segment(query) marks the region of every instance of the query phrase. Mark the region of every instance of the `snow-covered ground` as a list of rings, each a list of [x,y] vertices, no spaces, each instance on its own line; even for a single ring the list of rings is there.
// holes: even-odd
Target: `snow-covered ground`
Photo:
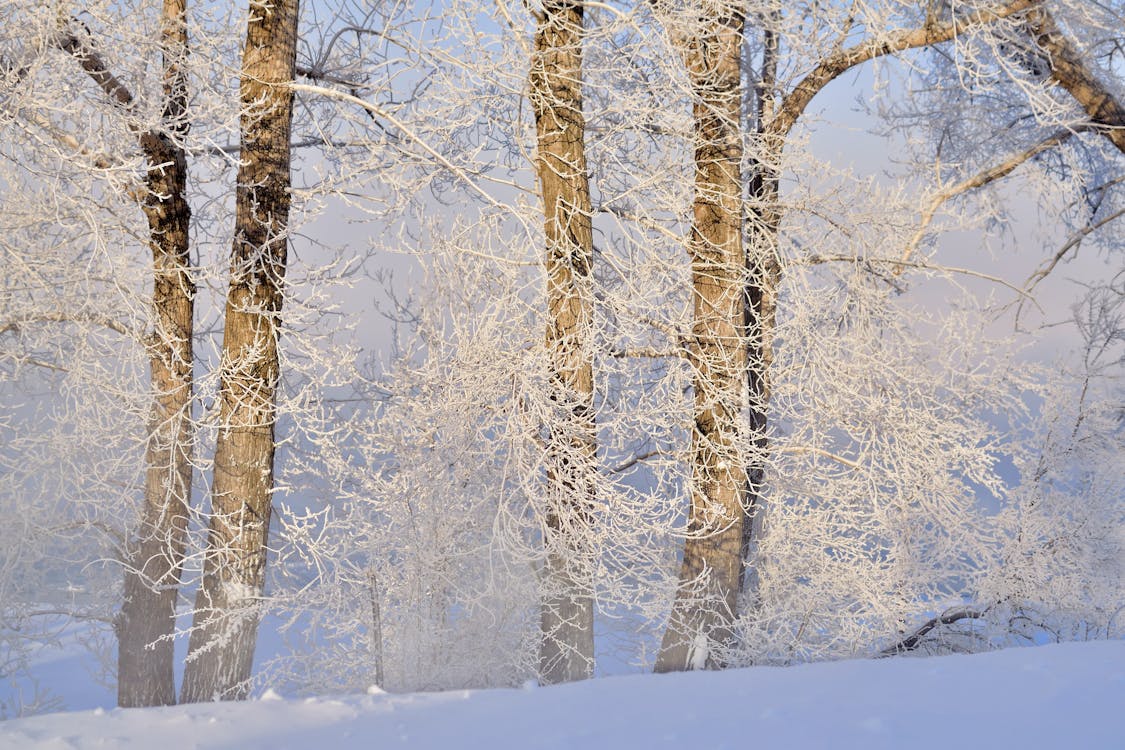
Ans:
[[[835,662],[783,668],[757,668],[720,672],[614,677],[555,687],[392,695],[374,691],[370,695],[290,699],[268,692],[259,699],[240,703],[214,703],[156,709],[102,710],[52,714],[0,723],[0,748],[127,748],[173,750],[180,748],[313,748],[317,750],[408,748],[568,748],[690,748],[902,748],[906,750],[966,748],[1076,748],[1125,748],[1125,641],[1111,641],[1012,649],[978,655]]]

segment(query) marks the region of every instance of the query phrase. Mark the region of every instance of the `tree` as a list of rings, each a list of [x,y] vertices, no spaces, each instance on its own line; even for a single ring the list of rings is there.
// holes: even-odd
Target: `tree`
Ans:
[[[259,603],[263,596],[274,476],[276,405],[279,370],[278,348],[289,235],[290,138],[294,92],[285,85],[293,79],[296,62],[298,0],[286,0],[249,15],[240,81],[241,121],[241,152],[236,203],[236,220],[225,314],[220,392],[221,412],[215,455],[211,518],[203,581],[197,595],[181,700],[187,702],[246,696],[256,641]]]
[[[680,576],[681,583],[656,664],[657,672],[713,665],[709,642],[729,643],[742,573],[743,526],[746,517],[747,459],[738,436],[747,393],[746,258],[743,248],[741,89],[742,11],[733,4],[718,4],[677,43],[690,77],[693,94],[695,189],[688,252],[692,263],[693,332],[686,352],[693,371],[694,406],[691,457],[691,508]]]
[[[813,98],[841,74],[865,62],[914,48],[938,45],[977,27],[1002,21],[1035,5],[1027,0],[1016,0],[941,19],[932,9],[906,15],[917,27],[894,28],[895,16],[887,10],[872,7],[861,25],[874,31],[854,42],[855,10],[840,10],[839,24],[798,10],[773,9],[760,14],[762,60],[756,82],[757,112],[749,138],[749,215],[743,231],[741,120],[741,9],[732,5],[707,6],[695,28],[681,18],[664,21],[682,51],[696,92],[696,150],[697,198],[691,237],[695,294],[694,355],[696,414],[693,498],[679,591],[657,665],[661,672],[717,664],[713,650],[731,646],[731,624],[739,608],[738,597],[750,542],[748,515],[761,506],[767,445],[771,363],[781,272],[778,235],[784,215],[778,184],[784,151],[792,130]],[[822,52],[813,46],[811,71],[796,79],[788,90],[778,76],[780,53],[809,45],[805,23],[839,30]],[[706,256],[717,247],[723,250],[718,260]],[[742,231],[746,233],[746,252],[742,250]]]
[[[592,214],[585,147],[585,120],[581,109],[583,5],[573,0],[547,0],[538,16],[531,67],[529,98],[534,109],[537,133],[536,171],[543,203],[546,246],[547,319],[546,345],[550,360],[551,396],[558,414],[552,422],[545,449],[548,507],[543,540],[547,552],[541,622],[542,635],[540,680],[548,684],[590,677],[594,669],[592,574],[593,559],[582,547],[588,541],[595,493],[596,449],[592,363],[593,296],[592,281],[593,251]]]
[[[194,281],[192,277],[188,233],[190,214],[186,192],[187,167],[183,145],[187,93],[184,61],[187,51],[185,6],[182,0],[168,0],[161,9],[159,51],[162,57],[163,83],[160,124],[146,128],[139,116],[144,104],[109,67],[87,26],[75,18],[60,14],[49,40],[50,46],[67,54],[92,81],[144,155],[146,166],[141,182],[132,191],[146,218],[152,259],[151,333],[144,339],[150,367],[151,404],[146,442],[144,496],[137,522],[120,552],[125,573],[123,601],[115,624],[118,640],[119,704],[129,706],[175,703],[172,639],[191,491],[193,428],[192,419],[193,315]],[[82,153],[78,140],[58,130],[45,118],[34,114],[30,121],[62,144]],[[37,60],[5,61],[18,85]],[[110,157],[93,156],[95,167],[112,168]],[[62,311],[56,315],[60,323],[70,317]]]
[[[187,167],[182,141],[186,133],[187,79],[183,65],[188,49],[184,0],[165,0],[160,20],[165,132],[145,132],[139,139],[149,165],[142,205],[149,227],[153,261],[152,315],[155,329],[151,337],[150,362],[154,396],[146,456],[145,500],[137,533],[126,552],[124,594],[118,630],[118,704],[124,707],[174,704],[175,696],[173,636],[191,493],[193,438],[193,322],[195,289],[189,254],[190,209],[186,193]],[[109,72],[73,33],[62,42],[95,80]],[[133,100],[120,85],[113,92],[99,80],[103,87],[128,107]]]

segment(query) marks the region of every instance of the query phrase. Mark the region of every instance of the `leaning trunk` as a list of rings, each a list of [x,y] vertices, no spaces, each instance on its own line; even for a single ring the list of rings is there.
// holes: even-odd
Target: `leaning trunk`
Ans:
[[[184,0],[165,0],[162,19],[162,41],[164,85],[164,132],[147,132],[140,138],[149,165],[142,207],[148,222],[154,272],[152,307],[154,329],[148,344],[153,398],[147,444],[144,502],[138,527],[125,552],[124,599],[117,624],[118,642],[118,704],[126,707],[174,704],[173,643],[175,612],[184,551],[192,472],[193,314],[194,285],[190,271],[189,248],[190,211],[186,197],[186,159],[181,143],[186,133],[186,76],[183,65],[187,49]]]
[[[592,247],[591,209],[585,152],[581,86],[583,5],[575,0],[546,0],[538,25],[531,67],[530,96],[535,115],[538,143],[536,167],[544,206],[546,253],[547,314],[546,345],[550,363],[549,377],[554,416],[546,445],[547,513],[544,541],[546,556],[541,614],[540,679],[546,685],[591,677],[594,661],[590,527],[593,502],[596,442],[590,342],[593,312],[591,281]]]
[[[735,4],[723,4],[718,16],[707,21],[700,34],[685,44],[684,53],[694,92],[695,190],[689,251],[691,258],[693,294],[693,337],[687,354],[693,370],[694,426],[691,441],[691,505],[678,589],[656,664],[656,672],[703,668],[717,664],[717,652],[730,645],[741,580],[743,539],[747,502],[746,439],[743,412],[747,397],[746,267],[742,239],[740,102],[741,98],[740,59],[743,19]]]
[[[1064,88],[1083,108],[1093,123],[1101,127],[1100,132],[1111,141],[1118,150],[1125,154],[1125,107],[1084,62],[1081,54],[1061,31],[1050,12],[1044,8],[1036,7],[1027,14],[1027,26],[1035,44],[1049,61],[1052,79]]]
[[[273,485],[279,333],[287,255],[290,173],[290,136],[293,94],[288,85],[294,74],[298,0],[279,0],[268,6],[251,6],[240,84],[242,149],[236,197],[236,223],[225,317],[220,390],[220,426],[216,445],[211,518],[203,581],[197,596],[182,696],[184,702],[245,697],[256,640],[263,589]]]

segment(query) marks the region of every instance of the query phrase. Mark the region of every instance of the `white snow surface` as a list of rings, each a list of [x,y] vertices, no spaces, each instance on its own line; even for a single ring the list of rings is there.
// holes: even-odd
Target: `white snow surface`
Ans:
[[[865,748],[937,749],[1125,748],[1125,641],[1104,641],[1011,649],[975,655],[832,662],[788,667],[761,667],[729,671],[613,677],[553,687],[397,694],[374,691],[364,695],[291,699],[267,690],[259,700],[159,708],[70,712],[0,722],[0,749],[15,750],[26,748],[130,748],[164,750],[184,748],[311,748],[322,750],[409,748],[520,748],[600,749],[648,748]]]

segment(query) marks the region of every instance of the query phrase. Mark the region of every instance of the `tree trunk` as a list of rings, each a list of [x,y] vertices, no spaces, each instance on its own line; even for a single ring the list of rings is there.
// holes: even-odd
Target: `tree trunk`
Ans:
[[[750,452],[745,461],[747,469],[742,552],[743,573],[750,572],[749,581],[740,576],[740,592],[752,597],[757,593],[753,546],[763,521],[766,468],[769,457],[768,410],[771,391],[771,370],[773,359],[773,340],[776,318],[777,291],[780,281],[780,267],[778,259],[779,201],[776,166],[780,160],[780,149],[769,148],[763,160],[752,163],[749,184],[751,205],[746,226],[746,288],[745,321],[747,340],[748,445]],[[763,138],[761,147],[768,148]]]
[[[371,601],[371,613],[370,646],[374,667],[374,685],[382,689],[386,688],[385,681],[382,620],[381,607],[381,594],[375,569],[371,568],[368,573],[368,577]]]
[[[716,648],[728,647],[740,589],[747,482],[743,413],[747,396],[746,259],[743,254],[740,113],[741,97],[740,58],[743,18],[735,3],[725,3],[698,36],[687,42],[683,51],[692,82],[695,143],[695,193],[689,250],[691,257],[693,292],[693,339],[687,352],[694,371],[694,427],[691,443],[691,506],[678,589],[656,664],[658,673],[716,666]]]
[[[1051,78],[1062,86],[1082,107],[1094,124],[1101,126],[1100,132],[1113,143],[1118,150],[1125,154],[1125,107],[1097,77],[1084,61],[1080,53],[1061,31],[1049,11],[1040,7],[1030,10],[1027,16],[1027,26],[1034,42],[1045,55],[1050,64]]]
[[[140,139],[149,164],[142,207],[148,222],[154,271],[152,307],[155,329],[148,344],[153,400],[148,436],[144,498],[139,525],[125,553],[124,599],[118,621],[118,704],[123,707],[175,704],[173,639],[176,607],[184,550],[192,474],[193,317],[194,283],[190,274],[189,241],[190,210],[186,197],[186,159],[178,139],[186,135],[186,76],[182,63],[188,51],[184,0],[165,0],[162,18],[164,133],[146,132]]]
[[[581,87],[583,7],[579,0],[546,0],[537,27],[530,79],[530,96],[537,126],[538,146],[536,166],[543,199],[546,254],[547,313],[546,346],[550,360],[550,389],[555,408],[546,450],[548,516],[544,533],[545,561],[541,614],[540,679],[546,685],[591,677],[594,665],[592,571],[590,540],[591,513],[595,495],[596,430],[594,413],[590,338],[593,320],[591,206],[585,153]]]
[[[220,390],[220,427],[216,445],[211,518],[203,581],[197,597],[181,700],[185,702],[245,697],[248,689],[263,591],[274,474],[276,395],[279,373],[278,342],[287,256],[290,173],[290,136],[293,94],[287,85],[294,77],[298,0],[277,0],[269,5],[251,5],[240,85],[242,150],[236,197],[236,221],[225,319]]]
[[[773,9],[762,31],[764,45],[761,68],[757,75],[756,94],[757,104],[754,120],[749,126],[758,146],[747,164],[746,180],[750,201],[744,229],[746,272],[746,298],[744,306],[744,323],[747,336],[747,387],[751,454],[747,458],[747,480],[741,557],[743,564],[739,588],[742,595],[752,600],[757,594],[757,578],[754,566],[754,545],[762,525],[763,496],[769,448],[768,433],[768,406],[770,395],[770,370],[773,358],[772,341],[776,312],[776,293],[780,277],[778,254],[778,231],[780,222],[778,180],[783,140],[766,133],[766,125],[774,116],[777,104],[777,74],[780,50],[780,35],[774,27],[778,18],[778,9]]]

